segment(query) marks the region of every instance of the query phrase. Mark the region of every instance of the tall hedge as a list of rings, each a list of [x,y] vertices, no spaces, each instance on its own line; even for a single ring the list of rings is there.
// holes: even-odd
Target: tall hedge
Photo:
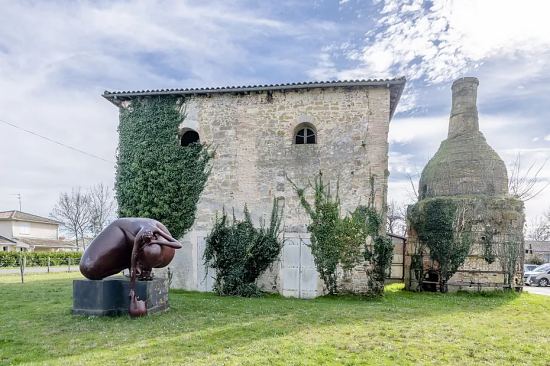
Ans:
[[[116,181],[115,185],[120,217],[149,217],[160,221],[166,225],[174,237],[181,237],[191,226],[195,219],[196,204],[208,178],[210,156],[207,148],[200,144],[194,144],[184,147],[180,146],[178,136],[178,127],[183,119],[178,110],[177,98],[168,96],[160,96],[141,99],[134,99],[128,108],[121,108],[120,117]]]

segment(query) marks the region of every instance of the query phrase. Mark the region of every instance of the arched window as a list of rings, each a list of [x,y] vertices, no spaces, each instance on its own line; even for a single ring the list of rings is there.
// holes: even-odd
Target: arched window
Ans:
[[[199,134],[195,131],[191,129],[186,130],[181,137],[180,142],[182,147],[188,146],[194,143],[200,143],[200,139]]]
[[[316,132],[313,126],[308,124],[306,125],[301,125],[296,129],[295,138],[295,144],[316,144]]]

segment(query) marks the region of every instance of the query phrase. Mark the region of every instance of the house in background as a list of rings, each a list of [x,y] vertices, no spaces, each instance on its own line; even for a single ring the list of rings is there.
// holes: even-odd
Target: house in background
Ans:
[[[73,251],[78,249],[72,242],[64,240],[59,236],[59,227],[61,223],[55,220],[19,211],[13,210],[0,212],[0,251],[51,251],[55,252],[62,251]]]
[[[537,241],[525,240],[525,253],[526,257],[532,256],[536,256],[541,258],[545,263],[550,263],[550,241]]]
[[[28,250],[28,245],[23,243],[19,243],[16,241],[12,239],[7,238],[4,236],[0,235],[0,251],[24,251]]]

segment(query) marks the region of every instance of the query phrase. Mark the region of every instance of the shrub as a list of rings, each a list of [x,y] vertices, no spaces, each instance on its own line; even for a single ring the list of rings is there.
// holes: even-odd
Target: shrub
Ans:
[[[541,265],[545,263],[544,259],[539,255],[537,254],[533,254],[525,258],[525,263],[530,264]]]
[[[26,266],[31,267],[44,267],[48,265],[48,258],[50,258],[50,266],[69,265],[69,257],[71,261],[70,265],[79,265],[82,254],[81,252],[0,252],[0,267],[15,267],[20,266],[22,256],[26,258]]]
[[[430,258],[438,264],[435,270],[439,276],[440,292],[447,292],[447,282],[464,262],[472,246],[471,223],[466,220],[468,205],[458,200],[443,198],[424,199],[410,208],[408,214],[408,219],[412,228],[417,234],[422,247],[428,247]],[[423,277],[423,268],[414,268],[419,271]],[[420,259],[415,265],[422,266],[422,262]],[[485,256],[487,260],[491,259],[488,252]]]
[[[390,239],[383,234],[383,220],[370,202],[368,206],[359,206],[349,215],[341,218],[340,211],[340,201],[337,188],[335,197],[331,194],[330,185],[323,184],[322,175],[320,172],[312,186],[314,190],[314,200],[312,204],[305,198],[305,189],[299,188],[291,181],[306,212],[310,216],[311,222],[307,227],[311,235],[311,249],[316,267],[327,288],[329,294],[338,294],[338,285],[337,270],[339,266],[348,271],[364,260],[369,284],[369,292],[374,295],[383,295],[384,282],[391,263],[393,251],[393,245]]]
[[[255,283],[256,279],[261,275],[278,256],[281,250],[282,243],[279,239],[282,209],[279,208],[276,200],[274,200],[269,227],[265,227],[264,221],[259,229],[254,227],[247,207],[244,208],[244,220],[237,220],[233,214],[232,221],[228,220],[227,213],[223,212],[221,217],[217,217],[212,231],[207,238],[204,256],[205,264],[216,270],[214,290],[220,295],[256,296],[260,293]]]

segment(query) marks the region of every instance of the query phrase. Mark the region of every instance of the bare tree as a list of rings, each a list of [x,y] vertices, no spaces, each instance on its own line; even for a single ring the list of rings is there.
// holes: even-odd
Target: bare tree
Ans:
[[[414,182],[419,180],[420,175],[417,171],[414,176],[408,173],[407,174],[410,186],[407,192],[410,200],[414,202],[418,201],[421,197],[421,193],[417,184],[416,186]]]
[[[89,227],[90,223],[90,213],[89,206],[90,198],[88,193],[82,191],[80,187],[72,189],[70,194],[68,193],[61,193],[55,206],[50,215],[53,218],[63,223],[63,225],[69,234],[74,236],[77,247],[82,244],[83,249],[85,249],[84,234]]]
[[[405,222],[406,214],[406,204],[401,204],[391,200],[387,208],[387,229],[389,233],[397,235],[404,236],[406,231],[406,220]]]
[[[540,174],[548,161],[546,160],[539,166],[538,162],[534,161],[528,166],[527,170],[523,172],[522,169],[521,155],[518,153],[514,161],[509,168],[510,173],[509,180],[509,193],[520,200],[526,201],[534,198],[544,191],[550,185],[550,181],[545,183],[541,180]],[[543,184],[541,187],[539,183]]]
[[[89,229],[90,233],[94,236],[98,235],[114,218],[115,206],[115,202],[110,190],[108,187],[101,183],[90,188],[89,193],[89,207],[88,207],[90,216]]]
[[[545,241],[550,239],[550,209],[545,215],[541,217],[537,217],[534,219],[530,220],[527,230],[526,237],[531,240],[538,241]]]

